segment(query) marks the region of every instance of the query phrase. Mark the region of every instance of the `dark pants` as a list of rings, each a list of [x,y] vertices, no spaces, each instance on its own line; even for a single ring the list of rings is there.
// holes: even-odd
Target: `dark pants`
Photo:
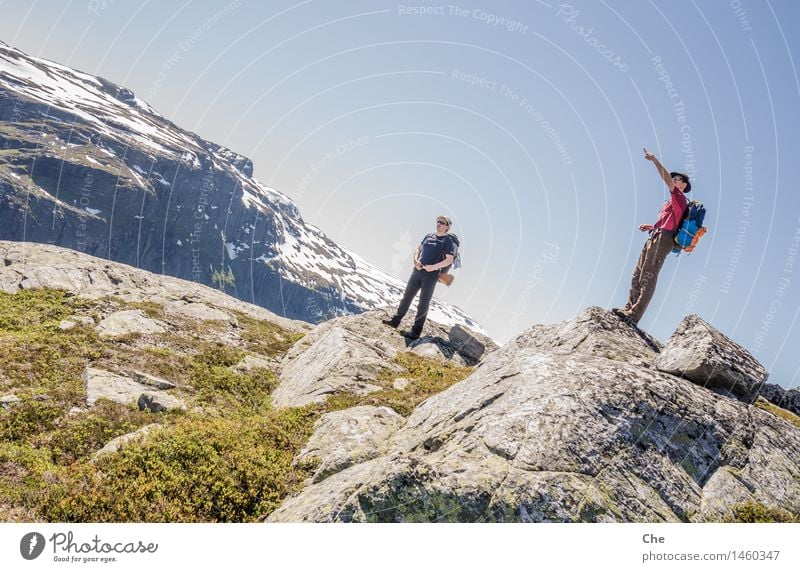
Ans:
[[[422,332],[437,281],[439,273],[438,271],[428,272],[421,270],[414,269],[410,277],[406,287],[405,292],[395,315],[392,319],[398,325],[407,312],[416,294],[420,291],[420,296],[418,304],[417,311],[412,331],[418,334]]]
[[[674,246],[673,238],[675,233],[661,230],[654,233],[645,243],[633,274],[628,301],[624,309],[630,312],[632,319],[637,322],[641,319],[654,294],[658,276],[665,260]]]

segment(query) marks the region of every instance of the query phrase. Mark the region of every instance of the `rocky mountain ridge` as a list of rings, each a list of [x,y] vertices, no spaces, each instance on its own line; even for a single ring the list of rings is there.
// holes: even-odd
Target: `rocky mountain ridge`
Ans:
[[[290,197],[255,180],[251,160],[176,126],[125,87],[0,44],[0,239],[35,242],[66,247],[154,272],[212,285],[235,297],[267,308],[276,314],[313,323],[397,303],[405,284],[367,263],[356,254],[334,243],[319,229],[305,222]],[[442,324],[463,324],[480,331],[480,326],[460,309],[434,299],[430,315]]]

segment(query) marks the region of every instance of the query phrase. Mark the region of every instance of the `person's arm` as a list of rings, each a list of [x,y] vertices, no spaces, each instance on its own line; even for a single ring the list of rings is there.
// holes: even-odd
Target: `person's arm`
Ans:
[[[422,245],[420,244],[417,248],[414,254],[414,267],[418,270],[422,269],[422,266],[419,260],[419,258],[421,254],[422,249]]]
[[[444,260],[436,264],[428,265],[421,267],[425,270],[429,272],[441,269],[452,264],[454,257],[452,254],[446,254]]]
[[[644,147],[645,158],[650,161],[654,163],[660,175],[664,181],[670,191],[672,191],[675,186],[673,182],[670,174],[659,161],[654,154],[650,152]]]

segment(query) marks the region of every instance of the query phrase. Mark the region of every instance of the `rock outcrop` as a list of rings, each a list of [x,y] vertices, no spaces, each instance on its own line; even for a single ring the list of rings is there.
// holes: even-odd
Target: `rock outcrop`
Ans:
[[[536,326],[485,358],[472,375],[422,403],[387,441],[382,455],[334,473],[288,499],[268,517],[270,521],[464,521],[468,522],[575,521],[634,522],[717,521],[731,515],[735,506],[749,501],[800,512],[800,427],[771,413],[652,367],[661,346],[606,311],[592,307],[575,319],[553,326]]]
[[[296,464],[313,463],[316,468],[312,481],[318,482],[353,465],[373,459],[386,452],[389,437],[405,422],[404,418],[388,407],[358,406],[341,411],[337,411],[323,415],[314,427],[314,432],[306,446],[295,459]]]
[[[151,424],[143,427],[134,432],[119,436],[110,441],[101,449],[92,456],[92,460],[96,461],[106,456],[116,452],[128,444],[139,439],[143,439],[154,429],[161,427],[159,424]]]
[[[794,388],[787,390],[777,385],[764,383],[760,391],[760,396],[772,403],[797,415],[800,415],[800,390]]]
[[[0,290],[11,293],[30,288],[57,288],[91,299],[114,296],[128,302],[147,302],[163,305],[168,312],[198,319],[218,320],[230,317],[225,310],[242,312],[257,319],[267,320],[289,331],[304,332],[311,328],[303,322],[283,318],[261,307],[238,300],[217,290],[198,283],[161,275],[56,246],[20,242],[0,241]],[[208,313],[198,303],[216,312]]]
[[[690,315],[683,320],[669,340],[655,362],[655,367],[661,371],[688,379],[697,384],[735,396],[748,403],[753,401],[769,375],[766,369],[746,350],[722,334],[696,315]]]
[[[342,392],[367,393],[381,389],[375,382],[379,373],[387,368],[401,370],[391,362],[399,352],[408,351],[445,361],[450,360],[459,365],[474,365],[482,355],[480,348],[490,352],[497,347],[491,339],[460,326],[449,328],[429,320],[426,324],[423,338],[412,342],[401,336],[397,331],[382,324],[380,320],[389,317],[385,311],[378,310],[336,319],[318,326],[290,349],[281,365],[280,384],[273,394],[274,406],[298,406],[324,401],[328,395]],[[450,333],[457,330],[452,339]]]
[[[140,409],[155,412],[166,411],[172,409],[185,409],[185,403],[163,391],[154,390],[149,384],[143,384],[129,377],[96,368],[86,368],[83,374],[84,387],[86,392],[86,404],[91,407],[100,399],[105,399],[126,405],[137,404]]]

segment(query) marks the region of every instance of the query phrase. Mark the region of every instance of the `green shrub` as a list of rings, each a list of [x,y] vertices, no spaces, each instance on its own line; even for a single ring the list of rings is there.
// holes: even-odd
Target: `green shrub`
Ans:
[[[797,517],[788,511],[775,507],[769,507],[759,502],[747,501],[747,502],[733,506],[733,516],[725,520],[725,522],[744,523],[787,523],[800,522]]]
[[[32,441],[38,447],[49,452],[54,463],[68,465],[78,460],[87,458],[105,446],[108,442],[117,437],[134,431],[153,422],[153,415],[147,412],[140,411],[134,406],[127,406],[101,398],[89,411],[66,417],[51,431],[43,433]],[[167,413],[168,418],[173,418],[180,413]],[[163,422],[162,415],[158,420]]]
[[[252,522],[274,510],[286,495],[296,490],[308,475],[306,471],[292,466],[292,460],[310,436],[313,424],[320,414],[318,408],[306,407],[274,411],[265,417],[197,418],[180,421],[171,427],[151,433],[146,440],[135,442],[95,463],[80,463],[60,472],[41,507],[42,512],[50,521],[89,522]]]

